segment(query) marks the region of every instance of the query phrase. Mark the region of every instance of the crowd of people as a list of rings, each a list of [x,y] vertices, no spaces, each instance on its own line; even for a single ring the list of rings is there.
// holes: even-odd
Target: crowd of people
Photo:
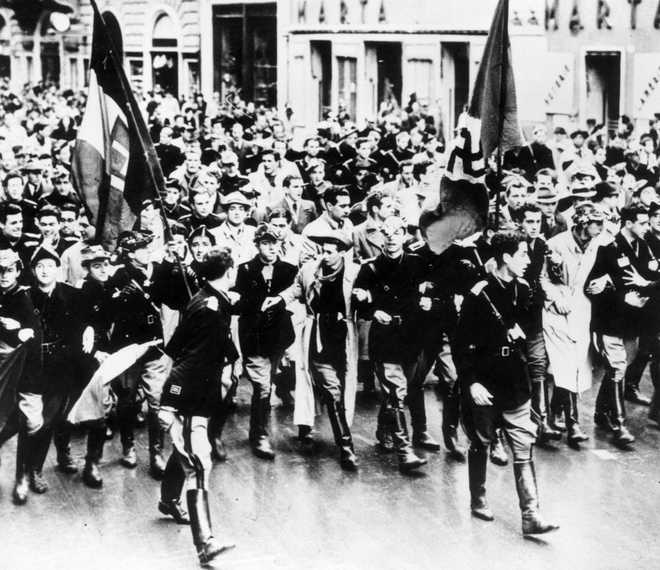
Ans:
[[[91,488],[102,488],[101,461],[105,440],[119,434],[123,467],[137,467],[134,432],[142,416],[148,430],[150,473],[162,482],[159,511],[192,528],[201,562],[210,561],[228,547],[212,538],[206,491],[212,459],[226,461],[222,427],[234,408],[237,384],[244,379],[252,386],[248,442],[256,457],[271,461],[276,455],[269,434],[273,391],[283,406],[292,406],[301,454],[315,453],[315,419],[322,405],[328,414],[342,470],[360,468],[350,429],[358,390],[382,402],[373,426],[379,452],[396,454],[401,472],[417,471],[427,463],[422,453],[441,451],[427,423],[423,385],[435,375],[443,398],[441,438],[452,459],[468,462],[472,514],[492,521],[485,490],[487,461],[502,465],[509,461],[504,441],[511,447],[525,535],[557,529],[540,517],[531,447],[566,440],[573,448],[590,438],[580,423],[580,395],[593,385],[596,370],[604,370],[593,417],[598,429],[611,431],[613,444],[628,448],[636,439],[625,423],[625,402],[650,406],[650,419],[660,424],[660,401],[644,397],[638,386],[647,363],[656,384],[660,365],[660,198],[657,193],[660,121],[641,130],[624,117],[614,134],[591,122],[588,130],[556,128],[550,141],[544,124],[534,128],[532,142],[503,156],[503,178],[494,162],[485,180],[492,203],[486,228],[436,254],[419,232],[420,213],[435,200],[445,164],[445,143],[433,120],[413,98],[406,108],[385,107],[376,120],[359,125],[332,113],[302,136],[292,131],[291,114],[256,107],[237,96],[207,101],[199,94],[181,101],[157,89],[143,100],[143,108],[166,181],[161,199],[145,200],[134,227],[123,232],[111,252],[98,243],[86,209],[71,184],[71,156],[85,96],[43,85],[28,86],[19,95],[0,85],[0,234],[0,334],[5,362],[24,349],[16,406],[0,432],[0,443],[18,433],[14,501],[19,504],[49,488],[42,470],[52,439],[59,471],[73,474],[79,469],[71,454],[70,408],[101,364],[119,350],[135,344],[149,345],[147,352],[110,384],[103,416],[85,424],[88,445],[81,479]],[[164,437],[169,431],[175,451],[164,459]],[[466,451],[458,438],[461,424],[471,443]],[[179,500],[187,485],[188,514]]]

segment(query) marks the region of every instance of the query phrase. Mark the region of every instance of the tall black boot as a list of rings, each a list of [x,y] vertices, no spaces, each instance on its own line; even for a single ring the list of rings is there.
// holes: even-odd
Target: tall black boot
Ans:
[[[164,474],[165,466],[165,461],[163,456],[164,440],[164,431],[160,425],[158,418],[158,410],[149,408],[147,417],[150,461],[150,473],[153,478],[157,480],[161,480]]]
[[[63,473],[72,474],[77,473],[78,469],[71,455],[70,443],[71,435],[71,427],[66,421],[62,420],[57,426],[54,432],[53,439],[56,450],[57,462],[57,469]]]
[[[294,366],[290,365],[282,367],[279,373],[275,375],[274,383],[275,385],[275,394],[282,402],[283,408],[292,409],[295,403],[295,401],[291,394],[295,389],[295,385],[296,379]]]
[[[595,402],[594,419],[595,426],[610,430],[612,429],[611,418],[610,416],[612,396],[612,381],[611,372],[608,370],[605,374],[601,382]]]
[[[389,412],[391,416],[392,438],[397,455],[399,464],[399,470],[404,473],[420,468],[427,463],[427,460],[419,457],[414,454],[408,436],[405,414],[402,408],[398,407],[396,408],[390,408]]]
[[[471,499],[471,514],[477,518],[487,521],[493,521],[494,517],[486,498],[486,490],[485,486],[488,460],[488,452],[487,447],[471,445],[468,452],[468,462],[469,484]]]
[[[120,463],[124,466],[131,469],[137,467],[137,459],[134,441],[134,430],[136,421],[137,409],[135,406],[122,406],[117,408],[117,420],[122,448],[122,456]]]
[[[628,366],[626,370],[625,377],[624,400],[641,405],[650,406],[651,400],[640,392],[639,385],[641,381],[644,369],[649,361],[650,355],[650,351],[648,345],[641,346],[634,360]]]
[[[332,401],[327,402],[327,410],[335,441],[340,450],[340,464],[343,470],[354,471],[358,469],[358,462],[354,450],[350,429],[347,422],[343,404]]]
[[[26,432],[24,427],[20,427],[18,432],[16,456],[15,486],[13,492],[13,502],[17,505],[24,505],[27,501],[29,483],[28,472],[30,437]]]
[[[391,412],[391,408],[388,403],[384,401],[381,405],[377,418],[376,436],[378,449],[382,452],[387,453],[392,453],[394,450],[394,444],[392,439]]]
[[[564,401],[564,406],[565,418],[567,429],[567,440],[570,445],[576,446],[580,443],[588,440],[589,438],[582,429],[579,423],[579,415],[577,399],[577,393],[562,389],[562,394]]]
[[[29,452],[27,457],[29,474],[29,485],[31,490],[38,494],[42,494],[48,491],[49,486],[42,473],[44,463],[49,449],[53,434],[52,427],[45,426],[41,428],[38,432],[28,437],[28,448]]]
[[[412,438],[412,446],[435,452],[440,450],[440,444],[428,433],[427,426],[427,420],[425,406],[424,392],[422,386],[409,388],[406,400],[411,416]]]
[[[376,393],[375,382],[375,376],[373,364],[370,360],[358,360],[357,369],[358,380],[362,383],[363,388],[362,392],[366,395],[372,395]]]
[[[613,442],[616,446],[624,447],[631,444],[635,441],[635,437],[633,436],[625,425],[625,411],[623,395],[624,388],[621,382],[615,382],[612,391],[612,409],[611,418],[614,437]]]
[[[268,427],[270,419],[270,402],[268,398],[260,397],[258,393],[254,393],[252,399],[252,412],[250,432],[250,442],[254,455],[262,459],[273,460],[275,456],[268,434]]]
[[[105,440],[105,426],[101,424],[90,427],[87,436],[87,451],[85,461],[85,465],[82,474],[83,483],[91,488],[100,488],[103,484],[103,480],[100,474],[98,466],[102,457]]]
[[[170,456],[166,465],[161,483],[161,497],[158,508],[161,513],[167,515],[172,516],[178,524],[190,524],[190,520],[187,513],[182,505],[180,501],[181,495],[186,478],[185,473],[176,455],[176,451],[173,451]]]
[[[549,403],[549,422],[553,429],[562,432],[566,432],[566,427],[564,419],[563,405],[561,401],[560,389],[556,385],[554,381],[554,377],[549,374],[546,377],[545,385],[548,390],[552,379],[553,390],[552,393],[552,397],[547,399]]]
[[[460,399],[458,393],[458,382],[455,382],[451,385],[447,384],[443,395],[442,426],[443,440],[446,448],[453,459],[461,462],[465,461],[466,453],[464,447],[460,443],[458,437],[458,429],[460,413]]]
[[[227,399],[225,399],[213,413],[209,420],[207,433],[212,452],[212,457],[218,461],[226,461],[227,457],[226,449],[222,440],[222,432],[225,424],[230,412]]]
[[[650,374],[653,386],[653,394],[649,410],[649,419],[660,425],[660,370],[658,369],[660,365],[660,355],[656,356],[655,353],[652,357],[650,368]]]
[[[522,517],[522,531],[523,535],[528,535],[543,534],[559,529],[558,525],[545,522],[539,514],[539,506],[537,485],[534,464],[531,458],[529,460],[523,461],[514,461],[514,473],[516,485]]]
[[[213,537],[210,517],[210,513],[208,501],[208,492],[204,489],[192,489],[187,491],[186,495],[192,534],[194,544],[196,548],[200,563],[205,566],[212,564],[217,557],[227,550],[236,546],[232,544],[221,544]]]
[[[544,380],[532,382],[532,396],[531,401],[532,417],[538,427],[538,442],[544,444],[550,441],[556,441],[561,439],[561,432],[552,428],[547,421],[547,392]]]

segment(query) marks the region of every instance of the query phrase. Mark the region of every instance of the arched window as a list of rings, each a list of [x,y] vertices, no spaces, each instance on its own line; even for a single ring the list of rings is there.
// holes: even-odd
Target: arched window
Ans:
[[[162,89],[171,93],[176,97],[178,94],[178,50],[177,29],[175,23],[168,14],[164,13],[159,15],[154,23],[152,35],[152,50],[151,54],[153,79],[152,82],[154,86],[159,85]]]

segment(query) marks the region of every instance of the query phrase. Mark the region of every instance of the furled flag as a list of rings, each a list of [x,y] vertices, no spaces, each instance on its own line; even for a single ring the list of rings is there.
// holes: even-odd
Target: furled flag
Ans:
[[[508,0],[499,0],[478,71],[469,108],[459,119],[455,137],[449,146],[447,164],[443,179],[439,183],[439,204],[434,210],[423,212],[420,218],[420,229],[432,250],[439,253],[448,247],[455,239],[464,238],[480,230],[485,226],[488,214],[488,195],[484,183],[487,160],[496,149],[502,156],[508,150],[523,145],[517,114],[517,105],[508,28]]]
[[[94,13],[94,27],[89,76],[89,89],[86,107],[79,130],[72,159],[72,171],[77,190],[85,204],[97,231],[97,238],[107,247],[113,249],[119,232],[131,228],[144,199],[157,197],[158,189],[163,188],[163,174],[143,117],[122,67],[121,31],[115,18],[109,14],[101,15],[95,1],[91,1]]]

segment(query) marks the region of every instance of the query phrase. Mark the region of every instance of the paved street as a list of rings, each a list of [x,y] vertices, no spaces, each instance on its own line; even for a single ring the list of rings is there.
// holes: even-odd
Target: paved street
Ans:
[[[524,540],[520,533],[520,521],[511,467],[489,466],[488,492],[496,520],[489,524],[470,517],[466,465],[451,463],[443,452],[428,455],[429,465],[420,477],[399,476],[392,456],[379,456],[374,449],[374,403],[359,406],[354,435],[362,470],[357,474],[342,473],[335,460],[327,419],[320,421],[320,435],[325,441],[317,456],[307,460],[296,453],[290,414],[274,408],[276,459],[272,464],[253,458],[247,446],[247,391],[240,390],[240,408],[227,427],[229,462],[215,467],[211,480],[211,509],[217,536],[232,538],[238,547],[226,556],[224,569],[440,569],[444,568],[635,569],[657,568],[660,552],[658,540],[660,492],[660,432],[647,424],[643,407],[629,406],[633,433],[638,437],[634,452],[618,451],[598,432],[580,452],[560,444],[557,449],[536,451],[542,507],[546,516],[561,523],[561,530],[542,539]],[[102,468],[105,482],[102,492],[83,487],[79,475],[67,476],[55,472],[52,453],[44,470],[52,489],[44,496],[30,495],[27,506],[19,508],[11,503],[14,462],[14,441],[3,448],[0,474],[0,531],[2,550],[0,567],[8,569],[187,569],[198,568],[189,530],[160,517],[156,509],[159,488],[147,475],[146,433],[141,432],[138,450],[141,464],[131,472],[118,465],[119,444],[116,438],[108,447]],[[427,390],[427,400],[433,431],[439,436],[440,406],[432,389]],[[585,428],[593,434],[591,416],[594,389],[586,398]],[[78,437],[74,445],[75,456],[82,460],[83,444]]]

